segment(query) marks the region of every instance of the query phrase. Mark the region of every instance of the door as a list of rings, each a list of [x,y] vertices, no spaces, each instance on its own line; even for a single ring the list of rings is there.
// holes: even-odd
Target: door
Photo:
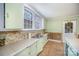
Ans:
[[[76,20],[66,21],[68,20],[64,21],[64,34],[63,32],[64,36],[64,39],[74,39],[75,38],[76,28]]]

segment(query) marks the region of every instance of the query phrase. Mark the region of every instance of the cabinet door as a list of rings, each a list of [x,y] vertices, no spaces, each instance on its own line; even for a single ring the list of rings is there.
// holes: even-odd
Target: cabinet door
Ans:
[[[44,40],[40,39],[39,40],[37,43],[37,54],[43,50],[43,41]]]
[[[43,39],[43,46],[48,42],[47,37],[46,35]]]
[[[68,56],[75,56],[73,52],[72,52],[70,48],[68,48]]]
[[[4,4],[2,3],[0,3],[0,29],[3,29],[4,27]]]
[[[30,47],[26,48],[22,51],[15,55],[18,56],[30,56]]]
[[[24,19],[24,15],[23,17],[24,13],[24,8],[23,4],[19,3],[6,3],[5,6],[5,27],[9,29],[24,28],[24,23],[23,25],[24,21],[23,23]]]
[[[30,53],[31,51],[30,55],[33,56],[37,55],[36,51],[37,51],[36,43],[35,43],[31,46],[30,50],[31,49]]]
[[[69,47],[68,50],[68,56],[76,56],[77,54],[77,53],[73,48]]]

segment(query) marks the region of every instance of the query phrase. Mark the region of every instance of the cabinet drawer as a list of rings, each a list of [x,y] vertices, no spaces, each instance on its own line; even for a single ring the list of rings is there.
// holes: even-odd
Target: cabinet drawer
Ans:
[[[17,54],[15,55],[18,56],[29,56],[30,54],[30,47],[26,48]]]

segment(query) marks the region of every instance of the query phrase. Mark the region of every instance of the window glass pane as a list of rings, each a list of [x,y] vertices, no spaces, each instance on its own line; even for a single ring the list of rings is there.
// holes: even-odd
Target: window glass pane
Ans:
[[[24,28],[31,29],[32,27],[32,12],[29,8],[25,7],[24,10]]]

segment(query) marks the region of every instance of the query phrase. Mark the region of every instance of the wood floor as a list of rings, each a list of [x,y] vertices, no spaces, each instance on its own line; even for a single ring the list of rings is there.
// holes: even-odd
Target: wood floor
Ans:
[[[45,46],[43,51],[38,55],[40,56],[64,56],[64,44],[61,42],[49,41],[48,42]]]

